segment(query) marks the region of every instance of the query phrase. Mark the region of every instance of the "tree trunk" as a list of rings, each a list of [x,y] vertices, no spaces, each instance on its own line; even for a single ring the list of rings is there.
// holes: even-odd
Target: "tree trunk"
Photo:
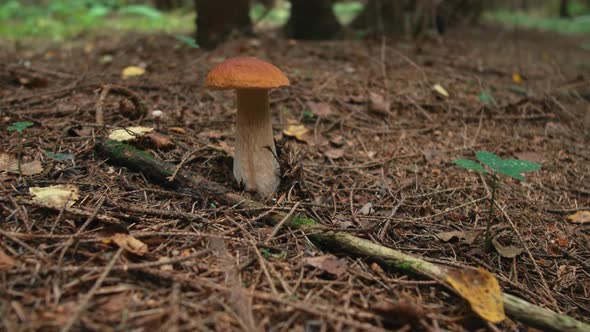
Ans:
[[[251,33],[251,20],[249,14],[249,0],[195,0],[195,7],[197,14],[196,24],[197,28],[196,37],[197,43],[202,47],[206,49],[212,49],[228,38],[231,33],[235,31]]]
[[[298,39],[327,39],[334,38],[340,32],[341,26],[333,12],[332,5],[332,0],[290,0],[291,4],[291,14],[286,26],[286,33],[288,37]]]
[[[402,35],[405,31],[405,22],[404,13],[405,1],[397,0],[369,0],[360,14],[355,18],[350,26],[356,30],[360,30],[370,35],[378,34],[381,35]]]
[[[560,17],[565,18],[570,18],[569,9],[568,10],[569,1],[567,0],[561,0],[560,3],[559,13]]]

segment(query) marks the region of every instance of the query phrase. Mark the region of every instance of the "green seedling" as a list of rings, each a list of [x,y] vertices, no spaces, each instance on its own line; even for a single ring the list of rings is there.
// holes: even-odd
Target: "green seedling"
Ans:
[[[17,164],[19,175],[20,177],[22,174],[21,169],[22,149],[23,133],[28,127],[33,126],[33,123],[29,122],[15,122],[6,129],[11,132],[17,131],[19,134],[19,144],[18,149]]]
[[[486,248],[491,248],[492,242],[490,231],[495,203],[497,187],[498,187],[499,175],[507,176],[522,181],[526,180],[522,174],[526,172],[538,171],[542,165],[530,161],[514,159],[504,159],[492,153],[485,151],[477,151],[476,156],[479,162],[465,159],[460,159],[454,160],[454,163],[463,168],[469,170],[473,170],[485,175],[489,175],[492,180],[492,191],[489,203],[489,208],[486,229],[484,235]]]

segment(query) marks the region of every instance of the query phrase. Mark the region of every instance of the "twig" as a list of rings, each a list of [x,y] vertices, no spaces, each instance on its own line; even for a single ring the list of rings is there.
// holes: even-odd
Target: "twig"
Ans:
[[[82,300],[77,309],[71,317],[61,329],[60,332],[68,332],[78,320],[80,316],[86,309],[91,299],[95,293],[102,284],[108,275],[123,251],[123,248],[119,248],[111,260],[105,268],[103,272],[96,281],[90,290]]]
[[[96,104],[96,121],[97,125],[104,126],[104,102],[108,94],[111,93],[127,97],[139,112],[142,118],[148,115],[148,108],[140,97],[136,93],[129,89],[122,86],[108,84],[103,87],[101,93],[98,100]]]
[[[268,237],[265,241],[264,243],[267,244],[276,236],[282,227],[286,222],[290,221],[291,217],[296,210],[299,206],[301,202],[298,201],[279,223],[277,223]]]

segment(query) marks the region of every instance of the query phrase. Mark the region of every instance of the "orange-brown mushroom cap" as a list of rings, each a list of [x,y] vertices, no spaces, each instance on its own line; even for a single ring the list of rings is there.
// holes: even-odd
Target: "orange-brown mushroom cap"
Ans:
[[[289,80],[281,70],[275,66],[271,64],[253,57],[237,57],[226,60],[215,67],[208,73],[206,83],[208,87],[219,89],[271,89],[289,85]]]

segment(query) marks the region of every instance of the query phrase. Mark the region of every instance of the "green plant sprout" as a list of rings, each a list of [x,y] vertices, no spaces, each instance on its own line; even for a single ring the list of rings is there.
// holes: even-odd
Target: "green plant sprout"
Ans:
[[[28,127],[33,126],[33,122],[14,122],[6,129],[11,132],[17,131],[19,134],[19,144],[18,148],[17,165],[19,176],[22,176],[21,167],[22,147],[23,135],[23,131],[27,129]]]
[[[485,244],[487,249],[491,248],[492,242],[490,232],[496,196],[496,192],[498,185],[498,175],[500,174],[517,179],[521,181],[525,180],[523,173],[540,170],[541,164],[525,160],[511,159],[503,159],[493,153],[485,151],[479,151],[475,153],[479,163],[471,160],[463,159],[454,160],[454,163],[463,168],[469,170],[473,170],[483,174],[490,174],[492,181],[492,189],[485,233],[484,232]],[[484,168],[484,165],[491,170]]]

